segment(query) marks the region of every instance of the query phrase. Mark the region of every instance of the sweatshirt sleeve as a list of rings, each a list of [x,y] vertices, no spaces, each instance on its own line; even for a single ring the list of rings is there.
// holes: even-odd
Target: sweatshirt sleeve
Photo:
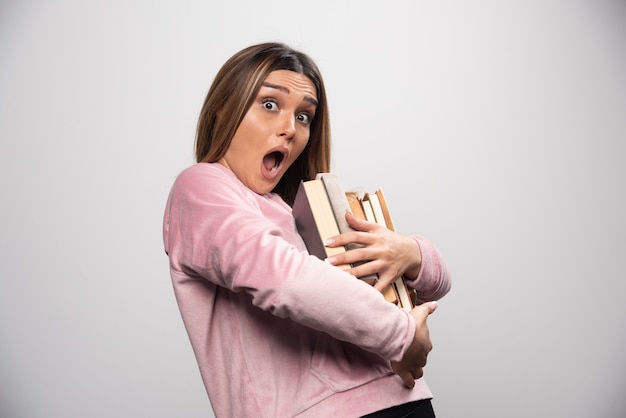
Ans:
[[[406,283],[415,289],[417,294],[417,302],[421,303],[434,300],[438,300],[445,296],[451,289],[451,275],[446,262],[444,258],[430,241],[420,236],[413,237],[417,242],[420,249],[422,261],[420,270],[418,276],[415,280],[407,280]]]
[[[415,322],[409,314],[384,300],[381,294],[365,283],[298,248],[285,238],[283,229],[263,214],[247,190],[233,186],[233,182],[218,176],[207,176],[198,170],[186,170],[177,179],[170,194],[164,222],[164,241],[173,274],[185,275],[196,280],[206,280],[235,292],[245,292],[251,296],[252,304],[279,317],[289,318],[303,325],[329,334],[337,339],[355,344],[388,360],[398,361],[411,343],[415,332]]]

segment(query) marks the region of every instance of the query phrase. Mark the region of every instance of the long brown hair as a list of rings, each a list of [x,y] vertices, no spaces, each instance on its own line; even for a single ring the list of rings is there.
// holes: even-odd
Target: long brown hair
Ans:
[[[312,82],[316,89],[318,104],[310,129],[310,136],[307,146],[281,179],[273,191],[280,195],[288,204],[292,204],[300,181],[313,179],[317,173],[330,171],[330,129],[327,100],[324,84],[318,67],[309,56],[280,43],[264,43],[245,48],[231,57],[222,67],[216,76],[209,90],[201,111],[196,131],[195,152],[197,162],[215,162],[224,156],[239,125],[252,104],[263,82],[270,72],[277,70],[290,70],[307,76]]]

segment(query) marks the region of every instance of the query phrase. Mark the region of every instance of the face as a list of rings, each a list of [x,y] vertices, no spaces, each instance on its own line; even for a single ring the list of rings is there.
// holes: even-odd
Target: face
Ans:
[[[316,89],[311,80],[302,74],[286,70],[277,70],[270,73],[264,81],[257,96],[241,122],[223,158],[218,161],[233,172],[248,188],[259,194],[265,194],[271,192],[290,166],[302,152],[309,140],[311,122],[315,114],[317,104]]]

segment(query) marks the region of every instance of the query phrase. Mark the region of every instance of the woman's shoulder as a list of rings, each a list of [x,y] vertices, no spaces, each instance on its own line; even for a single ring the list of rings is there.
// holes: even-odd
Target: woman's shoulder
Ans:
[[[182,170],[179,174],[178,179],[196,178],[201,177],[225,178],[226,179],[234,177],[234,174],[224,166],[218,163],[207,163],[199,162],[201,163],[196,163]]]
[[[175,187],[182,187],[186,188],[203,187],[210,183],[213,187],[217,187],[221,184],[231,187],[235,186],[239,183],[234,173],[225,167],[218,163],[196,163],[186,168],[178,174],[175,183]]]
[[[243,185],[232,171],[218,163],[197,163],[184,169],[177,177],[174,183],[173,190],[173,194],[185,200],[191,199],[193,200],[200,199],[204,201],[208,201],[221,202],[234,200],[238,201],[243,200],[247,201],[254,200],[252,196],[253,192]]]
[[[173,190],[173,194],[190,198],[201,196],[205,199],[218,201],[243,200],[255,206],[265,201],[284,206],[286,205],[280,196],[274,193],[269,193],[265,195],[259,195],[255,193],[243,184],[231,170],[218,163],[197,163],[184,169],[177,177],[174,183]]]

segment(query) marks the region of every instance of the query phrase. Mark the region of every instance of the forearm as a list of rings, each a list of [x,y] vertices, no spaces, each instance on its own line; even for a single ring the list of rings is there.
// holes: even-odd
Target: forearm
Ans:
[[[451,275],[449,269],[445,260],[433,244],[425,238],[418,236],[412,236],[419,247],[421,261],[418,275],[414,279],[406,273],[405,278],[408,285],[416,289],[418,302],[422,302],[434,300],[439,300],[449,292],[451,288]]]
[[[382,294],[366,283],[328,264],[311,257],[310,262],[303,265],[303,273],[286,283],[277,299],[273,301],[272,309],[278,314],[286,315],[307,326],[327,333],[340,340],[349,342],[389,360],[398,360],[408,348],[413,339],[415,331],[415,322],[409,314],[383,299]]]

